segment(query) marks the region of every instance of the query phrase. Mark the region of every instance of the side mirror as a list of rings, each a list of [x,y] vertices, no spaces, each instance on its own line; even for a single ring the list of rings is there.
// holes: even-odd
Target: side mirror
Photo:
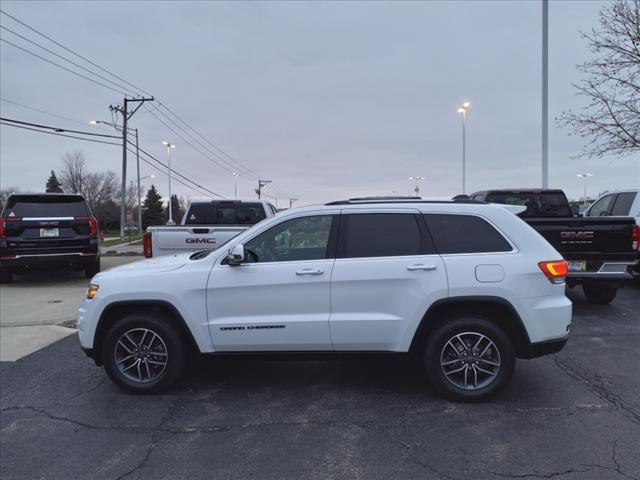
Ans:
[[[242,244],[238,244],[230,249],[226,258],[227,262],[230,266],[236,266],[241,265],[245,258],[244,247]]]

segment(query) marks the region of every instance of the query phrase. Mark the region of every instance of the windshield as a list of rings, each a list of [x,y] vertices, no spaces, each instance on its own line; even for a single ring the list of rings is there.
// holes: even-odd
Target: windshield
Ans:
[[[486,202],[525,206],[526,210],[517,215],[523,218],[550,217],[556,217],[560,218],[567,217],[571,217],[572,213],[565,197],[562,193],[548,192],[550,193],[524,193],[492,193],[486,196]]]

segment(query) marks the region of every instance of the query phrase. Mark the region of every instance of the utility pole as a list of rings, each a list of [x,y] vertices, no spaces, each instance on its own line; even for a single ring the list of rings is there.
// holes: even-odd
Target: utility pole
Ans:
[[[123,128],[122,133],[123,143],[122,166],[121,202],[120,223],[120,239],[124,240],[125,233],[124,226],[126,219],[125,207],[126,199],[126,174],[127,152],[127,145],[128,141],[127,137],[128,131],[127,125],[128,121],[146,101],[154,101],[153,97],[149,98],[129,99],[125,97],[123,103],[123,107],[110,105],[110,110],[121,113],[123,117]],[[128,111],[128,103],[138,103],[135,109],[131,112]]]
[[[548,188],[548,0],[542,0],[542,188]]]
[[[262,188],[266,186],[268,184],[273,182],[270,180],[265,180],[259,179],[258,184],[258,189],[255,190],[259,199],[261,198],[261,196]]]

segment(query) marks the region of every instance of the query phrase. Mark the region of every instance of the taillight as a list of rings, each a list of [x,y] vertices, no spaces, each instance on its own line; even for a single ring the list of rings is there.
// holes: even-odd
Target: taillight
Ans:
[[[5,218],[0,218],[0,239],[5,239],[6,235],[7,223],[11,221],[20,221],[23,219],[20,217],[9,217]]]
[[[150,231],[143,234],[143,252],[145,257],[147,258],[151,258],[152,256],[152,240]]]
[[[89,224],[89,236],[93,236],[91,237],[97,236],[98,232],[98,225],[97,220],[96,218],[92,216],[93,217],[74,217],[74,220],[79,221],[87,221]]]
[[[559,284],[564,283],[566,276],[568,272],[568,263],[564,260],[559,261],[549,261],[539,262],[538,265],[539,267],[552,284]]]
[[[632,249],[635,250],[640,251],[640,226],[636,225],[634,225],[632,231]]]

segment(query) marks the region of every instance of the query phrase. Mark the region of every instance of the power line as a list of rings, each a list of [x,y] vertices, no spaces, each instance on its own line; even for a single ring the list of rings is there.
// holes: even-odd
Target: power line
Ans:
[[[64,66],[50,60],[38,54],[17,45],[3,38],[0,38],[0,42],[1,41],[10,45],[22,51],[42,60],[55,66],[71,73],[103,87],[125,96],[128,95],[124,91],[118,90],[100,82],[75,71],[68,68]]]
[[[187,144],[207,159],[221,168],[225,170],[230,173],[233,173],[234,171],[226,166],[221,164],[217,161],[213,159],[193,144],[159,117],[151,110],[145,106],[145,108],[149,114],[150,114],[171,131]]]
[[[172,167],[171,171],[180,177],[212,195],[221,198],[225,197],[199,184],[173,168]],[[142,148],[138,147],[141,153],[142,153],[164,167],[168,170],[168,165],[157,158]],[[132,146],[136,144],[132,142],[127,142]]]
[[[18,106],[22,108],[30,110],[41,113],[46,115],[64,120],[70,122],[86,126],[87,122],[83,122],[75,119],[73,119],[57,114],[40,109],[23,104],[0,96],[0,100],[7,103]],[[105,127],[101,125],[97,125],[97,129],[98,128],[102,130],[107,130],[108,127]],[[111,129],[108,130],[111,131]]]
[[[54,56],[63,60],[89,73],[110,83],[118,88],[122,88],[128,91],[134,95],[138,95],[136,92],[113,81],[108,78],[101,75],[61,55],[45,47],[38,43],[33,41],[10,29],[4,26],[0,25],[0,28],[5,30],[27,42],[38,47]]]
[[[105,141],[101,140],[87,138],[55,132],[48,131],[34,128],[18,125],[11,123],[5,122],[4,120],[0,120],[0,124],[17,128],[34,131],[42,133],[48,134],[70,138],[82,140],[92,142],[120,146],[120,143],[110,142]]]
[[[260,175],[256,172],[250,168],[244,165],[229,154],[227,153],[195,129],[179,116],[171,109],[160,101],[158,101],[159,105],[170,113],[174,117],[197,135],[203,140],[216,150],[226,157],[232,162],[248,172],[252,175],[256,177],[260,177]],[[220,155],[213,153],[219,158],[220,158]]]
[[[85,135],[92,136],[96,136],[100,137],[121,139],[121,136],[102,134],[73,130],[65,129],[44,125],[10,119],[5,117],[0,117],[0,120],[17,124],[40,128],[41,129],[53,130],[56,132],[65,132]]]
[[[136,90],[141,92],[149,96],[153,96],[142,89],[95,63],[71,49],[67,47],[41,32],[15,17],[0,9],[0,12],[26,28],[46,39],[53,43],[59,47],[81,59],[104,72],[132,87]]]

